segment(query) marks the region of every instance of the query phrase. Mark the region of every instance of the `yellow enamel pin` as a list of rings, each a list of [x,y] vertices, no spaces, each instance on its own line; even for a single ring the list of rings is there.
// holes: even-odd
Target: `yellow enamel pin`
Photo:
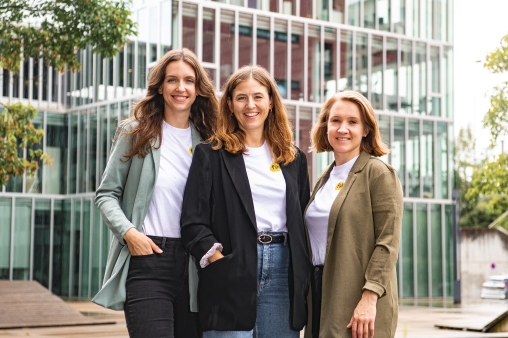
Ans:
[[[281,169],[278,163],[274,162],[270,165],[270,171],[274,172],[281,171]]]
[[[344,185],[344,181],[339,181],[341,182],[338,182],[335,188],[335,190],[341,190]]]

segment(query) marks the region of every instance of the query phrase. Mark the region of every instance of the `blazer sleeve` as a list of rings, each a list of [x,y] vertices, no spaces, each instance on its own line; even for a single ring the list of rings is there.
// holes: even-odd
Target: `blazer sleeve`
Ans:
[[[301,207],[302,215],[303,215],[307,205],[310,199],[310,185],[307,164],[307,159],[305,154],[302,150],[298,149],[299,163],[299,173],[298,180],[299,188],[298,186],[299,192],[299,199]]]
[[[213,235],[211,228],[211,218],[213,198],[212,195],[212,167],[208,155],[203,147],[209,145],[198,145],[195,150],[192,161],[184,193],[180,223],[181,227],[181,238],[182,242],[188,251],[199,261],[212,248],[215,243],[219,243]]]
[[[398,257],[402,219],[403,207],[403,197],[401,185],[394,169],[381,173],[372,183],[371,186],[371,195],[372,211],[374,226],[375,242],[375,246],[366,270],[365,276],[366,282],[363,288],[375,292],[379,297],[383,297],[386,293],[387,284],[391,278]]]
[[[134,226],[127,218],[121,208],[121,202],[125,185],[132,160],[132,158],[126,159],[123,155],[130,151],[130,135],[126,135],[121,133],[123,126],[119,126],[116,133],[115,140],[111,148],[110,156],[103,175],[101,183],[96,192],[96,197],[95,202],[100,212],[103,219],[114,235],[120,243],[125,245],[123,237],[128,230]]]

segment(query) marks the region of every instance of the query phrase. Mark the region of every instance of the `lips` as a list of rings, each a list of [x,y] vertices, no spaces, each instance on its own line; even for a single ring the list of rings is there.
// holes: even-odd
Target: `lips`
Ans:
[[[250,117],[254,117],[259,115],[259,112],[254,112],[252,113],[244,113],[245,116]]]
[[[172,98],[177,102],[182,103],[186,101],[188,97],[186,96],[176,95],[172,95]]]

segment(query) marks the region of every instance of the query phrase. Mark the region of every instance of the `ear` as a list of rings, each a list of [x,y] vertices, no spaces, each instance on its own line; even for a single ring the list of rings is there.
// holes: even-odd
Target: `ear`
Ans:
[[[364,132],[363,137],[366,137],[370,132],[370,131],[367,127]]]
[[[162,87],[159,87],[158,89],[158,93],[161,94],[162,94]]]

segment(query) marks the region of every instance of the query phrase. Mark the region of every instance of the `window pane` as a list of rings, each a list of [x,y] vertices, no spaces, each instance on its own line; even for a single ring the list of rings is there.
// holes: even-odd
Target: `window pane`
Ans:
[[[441,204],[431,204],[431,220],[430,224],[431,228],[431,257],[432,293],[432,297],[443,297],[443,267],[442,242],[441,219]]]
[[[416,59],[414,67],[414,73],[415,81],[414,79],[415,91],[416,97],[414,103],[414,114],[426,114],[426,101],[427,97],[426,88],[426,44],[417,42],[416,45],[415,55]]]
[[[28,198],[16,198],[15,213],[14,238],[13,270],[13,280],[28,280],[30,276],[30,261],[31,239],[32,200]],[[10,226],[10,223],[3,223],[4,227]]]
[[[353,45],[352,36],[352,32],[350,31],[341,30],[341,36],[340,59],[340,70],[339,91],[345,90],[347,89],[352,90],[352,51]]]
[[[345,6],[344,1],[346,0],[329,0],[332,1],[332,11],[331,20],[329,21],[336,23],[344,23],[344,14]]]
[[[233,30],[234,24],[234,12],[229,11],[225,10],[221,10],[221,21],[220,28],[221,26],[220,51],[220,87],[222,88],[227,79],[233,72],[233,62],[234,40]]]
[[[50,260],[49,262],[50,246],[50,234],[51,204],[49,199],[36,199],[35,203],[34,238],[34,252],[33,256],[34,262],[33,275],[33,279],[37,281],[46,287],[49,287],[49,268]]]
[[[304,100],[304,95],[304,27],[303,23],[292,22],[291,53],[291,77],[292,81],[290,91],[291,89],[291,95],[290,99],[295,100]]]
[[[80,118],[79,149],[79,164],[78,171],[79,183],[78,192],[85,192],[86,186],[86,171],[88,164],[87,158],[88,152],[87,146],[89,125],[88,124],[87,111],[80,111]]]
[[[386,31],[390,31],[390,15],[392,11],[390,7],[390,1],[392,0],[377,0],[378,23],[379,24],[378,29],[381,30]]]
[[[317,19],[320,20],[325,21],[329,21],[329,0],[318,0],[316,1],[317,13]]]
[[[80,272],[81,268],[80,257],[82,244],[81,233],[81,199],[74,199],[74,218],[72,226],[71,237],[71,246],[72,250],[70,260],[71,258],[71,276],[72,280],[71,287],[71,297],[79,297],[80,277]]]
[[[90,127],[89,150],[88,163],[87,170],[88,174],[87,181],[87,191],[94,192],[96,188],[96,180],[97,158],[98,157],[97,150],[98,137],[97,122],[97,108],[90,109]]]
[[[313,0],[300,0],[300,15],[301,17],[312,18],[312,8]]]
[[[76,187],[77,169],[78,147],[78,116],[79,118],[78,112],[72,112],[71,115],[71,133],[70,156],[70,163],[69,186],[69,193],[77,193]]]
[[[0,227],[0,279],[10,279],[10,274],[9,270],[10,266],[10,248],[11,228],[12,198],[0,198],[0,224],[3,224]]]
[[[197,5],[183,2],[182,7],[183,7],[182,14],[182,24],[181,28],[182,32],[182,47],[187,48],[196,53],[196,38],[197,16]]]
[[[296,15],[296,4],[297,0],[283,0],[283,4],[282,13],[288,15]]]
[[[364,27],[374,29],[376,28],[375,24],[376,14],[376,1],[378,0],[364,0],[364,14],[363,23]],[[360,1],[358,1],[359,5]]]
[[[409,125],[407,146],[408,148],[408,159],[407,163],[408,167],[409,191],[409,197],[420,197],[420,155],[419,128],[419,120],[410,119],[408,125]]]
[[[445,271],[446,275],[445,282],[446,282],[445,289],[447,297],[453,297],[454,266],[453,255],[453,223],[452,210],[453,210],[451,205],[445,205],[445,261],[446,267]]]
[[[172,0],[164,0],[161,4],[161,10],[162,18],[160,22],[161,50],[161,55],[163,55],[170,50],[171,44],[172,46],[171,37],[172,28],[171,26],[172,20],[168,20],[172,12]],[[206,9],[205,8],[203,12],[205,17],[205,13]],[[204,36],[206,31],[204,28]]]
[[[356,32],[356,75],[355,90],[358,91],[367,98],[368,96],[368,55],[367,34]]]
[[[399,93],[401,101],[401,111],[411,115],[412,112],[412,99],[413,95],[412,90],[412,75],[413,71],[412,64],[412,41],[402,40],[401,43],[401,51],[400,84]]]
[[[396,170],[404,192],[404,196],[406,195],[405,176],[406,163],[405,146],[405,119],[396,117],[394,119],[394,139],[390,147],[391,151],[391,164]]]
[[[338,92],[337,69],[338,66],[337,61],[337,33],[335,28],[325,27],[324,30],[325,30],[324,53],[324,97],[323,101],[329,98]]]
[[[433,130],[434,130],[432,121],[423,121],[423,138],[421,144],[422,145],[423,159],[422,157],[423,162],[421,166],[422,171],[423,185],[423,198],[434,198],[434,192],[434,153]]]
[[[44,170],[42,161],[39,160],[38,163],[39,168],[34,175],[30,176],[26,175],[25,190],[28,193],[34,193],[38,194],[42,193],[43,181],[43,170]],[[36,129],[43,129],[43,124],[44,114],[43,112],[39,112],[36,118],[31,121]],[[44,144],[44,138],[42,138],[40,143],[36,144],[32,146],[32,150],[37,150],[42,149],[42,145]],[[33,159],[30,155],[29,151],[27,149],[27,155],[26,157],[29,161]]]
[[[91,262],[91,296],[95,295],[99,290],[99,286],[102,274],[99,272],[100,266],[100,255],[107,254],[103,252],[101,254],[101,244],[100,213],[94,203],[93,206],[93,219],[92,223],[91,250],[92,259]]]
[[[239,47],[238,52],[239,60],[238,64],[239,68],[245,65],[252,64],[252,56],[253,34],[252,30],[253,24],[253,18],[251,14],[240,13],[239,18]]]
[[[310,148],[311,142],[310,137],[310,133],[312,126],[312,109],[308,107],[300,107],[299,114],[299,148],[303,150],[307,156],[308,168],[309,175],[311,182],[311,186],[313,186],[312,167],[312,153],[305,151]]]
[[[202,61],[207,62],[211,62],[211,63],[215,62],[215,9],[207,8],[203,8],[203,35],[202,40],[203,44],[202,57]]]
[[[48,194],[66,194],[66,188],[67,158],[68,151],[67,147],[68,143],[68,114],[47,113],[47,125],[45,134],[47,138],[46,141],[46,150],[50,155],[53,161],[51,166],[44,166],[44,191]]]
[[[53,251],[53,267],[52,290],[53,293],[64,296],[69,296],[70,258],[70,245],[71,223],[71,200],[54,200],[54,228]]]
[[[257,25],[257,64],[269,70],[270,68],[270,57],[271,53],[270,44],[270,19],[267,17],[258,16]]]
[[[383,142],[389,146],[391,144],[390,135],[390,116],[383,115],[379,115],[378,118],[378,122],[381,138]],[[392,163],[391,162],[390,156],[391,157],[390,153],[379,158],[388,163]]]
[[[441,122],[437,122],[437,142],[436,144],[438,153],[437,156],[438,160],[436,163],[436,174],[438,178],[438,183],[436,187],[436,198],[447,199],[449,198],[448,185],[448,162],[449,164],[448,155],[448,124]]]
[[[386,38],[386,63],[385,84],[384,88],[386,97],[386,105],[385,109],[391,111],[398,112],[398,43],[397,39],[391,38]]]
[[[108,150],[109,145],[113,136],[108,137],[108,120],[107,107],[102,105],[99,109],[100,117],[100,125],[99,138],[100,142],[99,153],[99,173],[98,184],[102,180],[102,176],[107,162]]]
[[[405,202],[404,205],[404,211],[402,220],[401,249],[399,259],[402,259],[402,291],[401,298],[409,298],[414,297],[414,251],[413,238],[414,240],[413,231],[413,204]]]
[[[402,0],[391,0],[392,2],[392,9],[391,14],[392,12],[393,31],[396,33],[400,34],[404,34],[405,32],[405,28],[406,22],[405,18],[406,10],[405,5],[406,1]]]
[[[354,26],[360,26],[360,2],[362,1],[356,0],[347,0],[348,12],[348,24]]]
[[[371,102],[374,109],[383,110],[383,36],[372,36],[371,55],[371,94]]]
[[[321,30],[321,26],[309,25],[308,28],[308,86],[308,94],[307,92],[308,101],[315,102],[321,102],[321,90],[321,46],[320,42]]]
[[[417,297],[429,297],[428,272],[428,250],[427,209],[427,204],[417,204],[417,231],[416,235],[417,251],[417,293]]]
[[[287,83],[287,52],[288,36],[287,31],[288,25],[286,20],[275,19],[274,23],[275,27],[274,46],[274,54],[273,58],[274,62],[274,73],[272,74],[277,84],[280,93],[283,98],[288,98],[288,92],[290,84]]]
[[[81,271],[82,275],[81,284],[81,298],[90,298],[89,290],[90,282],[89,284],[90,272],[91,244],[91,240],[90,232],[91,234],[90,213],[90,200],[85,199],[83,202],[83,215],[82,238],[82,242],[81,261],[82,267]]]

